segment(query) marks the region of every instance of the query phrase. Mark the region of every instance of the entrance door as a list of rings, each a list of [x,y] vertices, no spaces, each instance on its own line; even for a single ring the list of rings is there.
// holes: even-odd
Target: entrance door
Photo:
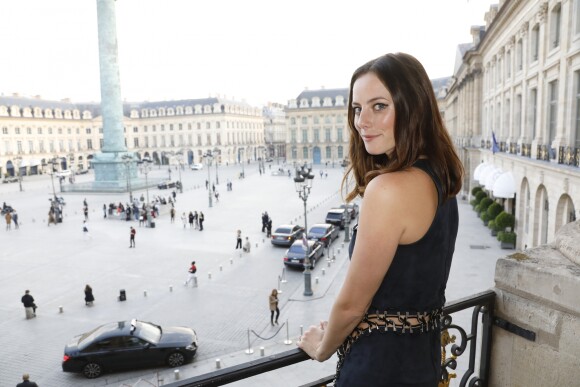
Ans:
[[[318,147],[314,147],[313,152],[313,164],[320,164],[321,162],[321,149]]]

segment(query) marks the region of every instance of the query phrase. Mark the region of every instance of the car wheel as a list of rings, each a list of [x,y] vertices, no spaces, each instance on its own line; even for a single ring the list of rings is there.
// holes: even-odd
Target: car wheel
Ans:
[[[83,367],[82,372],[85,377],[89,379],[92,379],[97,378],[101,375],[103,371],[101,366],[97,363],[91,363],[93,362],[89,363],[88,363]]]
[[[175,352],[171,353],[167,358],[167,364],[171,367],[177,367],[182,365],[185,363],[185,359],[184,355],[180,352]]]

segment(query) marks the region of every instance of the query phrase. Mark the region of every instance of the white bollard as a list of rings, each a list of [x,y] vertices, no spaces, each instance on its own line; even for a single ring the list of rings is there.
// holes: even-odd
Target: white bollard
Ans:
[[[194,279],[193,287],[198,287],[198,281],[197,276],[194,276],[193,281]]]
[[[319,277],[315,277],[315,283],[318,284],[319,282]]]
[[[174,370],[174,376],[175,380],[179,380],[180,378],[180,373],[178,369]]]
[[[303,334],[303,325],[300,325],[300,336],[304,335]]]
[[[218,357],[218,359],[216,359],[216,369],[221,369],[221,361]]]
[[[232,266],[234,261],[233,258],[230,258],[230,263]]]
[[[212,276],[211,272],[208,272],[208,279],[211,279],[212,277]]]
[[[63,306],[59,306],[59,313],[63,313]]]
[[[247,330],[248,342],[248,349],[244,352],[249,355],[249,354],[253,354],[254,351],[253,350],[251,347],[250,338],[250,329]]]
[[[264,347],[260,347],[260,356],[263,356],[261,357],[265,356],[265,349]]]
[[[292,340],[289,339],[289,327],[288,320],[286,320],[286,331],[287,337],[285,341],[284,342],[285,345],[289,345],[292,344]]]
[[[322,273],[323,277],[325,274],[325,270],[326,269],[322,268]]]
[[[223,266],[221,265],[219,266],[220,272],[223,271]]]
[[[169,291],[172,292],[173,290],[173,286],[169,286]]]
[[[147,290],[144,290],[143,293],[144,297],[147,297]]]

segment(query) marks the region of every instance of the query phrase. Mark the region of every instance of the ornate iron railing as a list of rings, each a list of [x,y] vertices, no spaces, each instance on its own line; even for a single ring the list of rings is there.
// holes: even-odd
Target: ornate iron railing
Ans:
[[[576,166],[576,167],[580,166],[580,148],[574,148],[566,146],[567,147],[561,146],[558,153],[558,163],[561,164]]]
[[[442,373],[439,387],[449,387],[450,380],[457,377],[451,370],[455,370],[459,362],[458,358],[465,353],[469,344],[467,369],[460,381],[460,387],[468,386],[473,387],[487,387],[489,378],[492,335],[493,314],[495,302],[495,291],[489,290],[458,300],[447,303],[443,309],[441,338],[442,342]],[[294,349],[284,352],[205,374],[164,385],[164,387],[198,387],[219,386],[244,379],[305,361],[310,359],[301,349]],[[470,331],[453,323],[452,314],[466,310],[473,307]],[[333,381],[335,375],[330,375],[306,384],[300,387],[322,387]],[[448,356],[447,346],[451,345]],[[481,340],[477,339],[480,330]],[[482,343],[478,349],[478,342]]]

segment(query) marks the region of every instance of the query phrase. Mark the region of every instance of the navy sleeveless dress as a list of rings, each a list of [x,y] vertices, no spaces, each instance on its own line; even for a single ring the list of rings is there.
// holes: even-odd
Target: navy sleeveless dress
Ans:
[[[391,265],[369,307],[367,314],[384,314],[395,315],[400,314],[414,316],[421,313],[432,313],[431,329],[400,330],[376,329],[360,334],[345,351],[345,343],[338,351],[340,360],[337,369],[337,378],[335,386],[344,387],[393,386],[436,387],[439,381],[441,356],[440,337],[438,314],[445,302],[445,290],[453,254],[458,227],[458,211],[456,197],[443,201],[441,184],[426,160],[419,160],[413,165],[429,174],[437,187],[439,202],[433,221],[425,235],[419,240],[411,244],[398,246]],[[355,226],[349,250],[351,256],[355,245],[357,231]]]

